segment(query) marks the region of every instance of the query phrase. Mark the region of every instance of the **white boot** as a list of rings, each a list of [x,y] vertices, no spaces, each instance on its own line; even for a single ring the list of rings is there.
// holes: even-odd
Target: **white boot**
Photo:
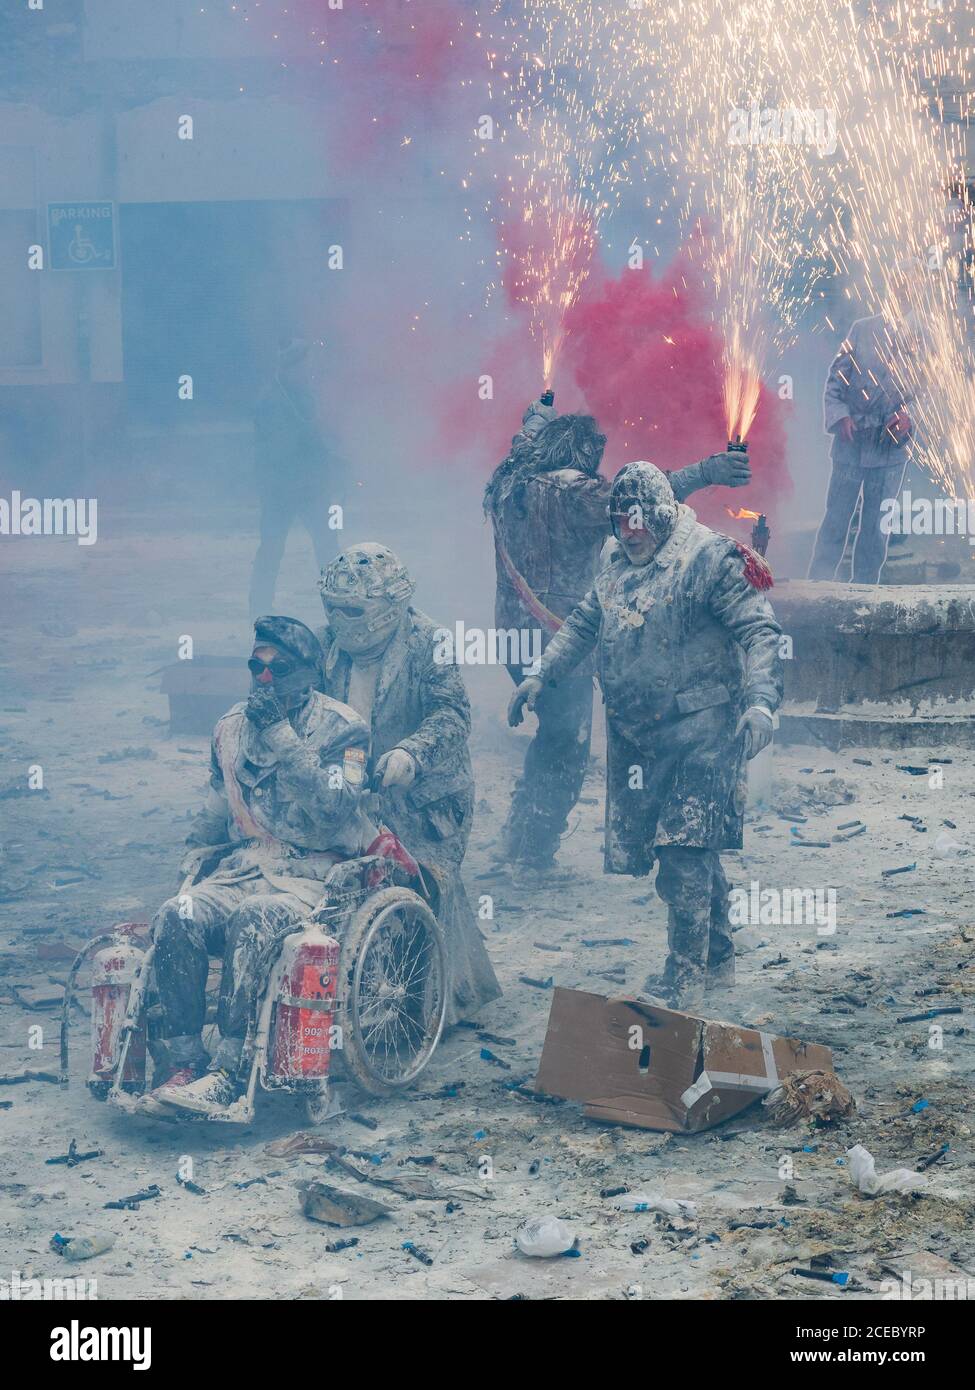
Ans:
[[[200,1079],[187,1085],[163,1086],[154,1093],[156,1099],[171,1109],[178,1109],[212,1118],[223,1116],[238,1097],[239,1090],[229,1075],[221,1070],[209,1071]]]

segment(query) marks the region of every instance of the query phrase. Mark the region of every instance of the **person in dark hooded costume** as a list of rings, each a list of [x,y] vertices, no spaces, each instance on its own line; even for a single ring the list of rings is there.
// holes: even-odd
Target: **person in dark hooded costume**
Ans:
[[[674,1008],[699,1009],[705,988],[734,982],[734,950],[728,916],[728,884],[719,857],[721,849],[741,848],[746,762],[769,742],[782,688],[778,625],[766,594],[773,581],[765,561],[745,546],[698,523],[691,509],[678,503],[667,476],[647,462],[626,465],[611,484],[610,511],[615,539],[588,595],[573,609],[541,658],[539,674],[520,683],[509,705],[509,722],[515,726],[544,693],[554,703],[574,670],[594,653],[606,704],[607,744],[606,872],[643,875],[658,862],[656,892],[668,904],[668,955],[662,978],[648,981],[647,988]]]
[[[260,965],[271,942],[295,930],[322,898],[324,878],[335,863],[360,853],[376,833],[361,809],[369,735],[368,725],[346,705],[316,690],[323,653],[315,634],[300,621],[268,615],[255,622],[255,644],[248,664],[252,678],[251,694],[217,721],[212,743],[210,787],[206,804],[192,824],[181,869],[184,888],[160,907],[152,923],[155,950],[149,1044],[158,1085],[135,1106],[149,1115],[179,1109],[213,1117],[227,1110],[242,1090],[238,1069],[249,1022],[264,982]],[[209,955],[224,957],[217,1018],[221,1039],[212,1063],[202,1043]]]
[[[525,409],[522,430],[513,438],[511,452],[491,477],[483,503],[494,529],[497,581],[495,620],[499,630],[540,630],[543,650],[591,585],[602,546],[611,535],[608,513],[609,483],[599,472],[606,440],[591,415],[556,414],[551,391]],[[516,783],[496,858],[521,874],[550,875],[567,819],[580,794],[590,752],[593,666],[585,660],[563,681],[557,698],[543,690],[535,706],[539,726],[526,752],[522,774]],[[751,479],[746,453],[718,453],[668,475],[679,500],[708,485],[742,486]],[[528,673],[521,666],[507,666],[516,685]]]
[[[501,993],[461,879],[461,867],[470,834],[474,800],[474,781],[468,746],[470,727],[470,703],[457,664],[442,659],[441,629],[410,603],[415,584],[400,560],[387,546],[369,542],[348,548],[323,570],[320,591],[328,623],[321,636],[325,652],[320,687],[337,700],[347,701],[370,726],[373,785],[378,794],[378,816],[431,876],[437,893],[434,909],[446,936],[451,977],[447,1023],[471,1016]]]

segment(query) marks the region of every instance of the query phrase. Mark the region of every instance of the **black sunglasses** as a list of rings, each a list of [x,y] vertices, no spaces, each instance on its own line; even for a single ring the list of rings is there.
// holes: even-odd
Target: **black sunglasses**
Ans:
[[[290,674],[293,669],[293,665],[284,659],[276,658],[269,662],[264,662],[252,656],[247,663],[249,671],[256,676],[260,676],[266,669],[276,678],[282,678]]]

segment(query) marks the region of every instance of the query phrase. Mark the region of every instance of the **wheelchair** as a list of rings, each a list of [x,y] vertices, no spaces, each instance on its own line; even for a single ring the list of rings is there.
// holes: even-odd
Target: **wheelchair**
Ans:
[[[392,1096],[413,1084],[431,1060],[443,1032],[449,984],[446,943],[435,910],[439,898],[435,881],[388,832],[386,850],[335,864],[324,881],[322,898],[305,922],[273,941],[260,965],[265,982],[244,1041],[240,1077],[246,1077],[245,1091],[219,1120],[247,1124],[254,1118],[256,1089],[283,1090],[303,1097],[309,1121],[319,1124],[331,1111],[330,1082],[352,1082],[372,1097]],[[68,1082],[68,1020],[79,971],[90,958],[91,1016],[91,1067],[87,1085],[94,1096],[128,1110],[146,1089],[147,1030],[154,949],[146,923],[123,923],[88,943],[73,963],[65,995],[61,1034],[61,1081]]]

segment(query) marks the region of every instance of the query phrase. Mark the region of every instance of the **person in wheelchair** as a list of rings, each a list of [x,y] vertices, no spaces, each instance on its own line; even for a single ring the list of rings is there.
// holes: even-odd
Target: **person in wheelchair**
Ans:
[[[469,700],[457,664],[438,659],[440,627],[410,603],[416,584],[396,554],[383,544],[367,543],[351,546],[323,569],[319,587],[327,620],[320,638],[325,652],[319,688],[335,699],[346,701],[371,726],[372,778],[382,819],[420,863],[435,894],[435,910],[446,939],[450,977],[447,1024],[472,1016],[502,993],[472,912],[461,877],[461,866],[470,835],[474,803],[474,781],[468,745],[471,724]]]
[[[300,621],[269,615],[255,621],[255,644],[248,664],[252,679],[251,695],[218,720],[212,740],[210,788],[206,804],[192,825],[182,866],[183,890],[163,903],[154,918],[154,1001],[149,1008],[149,1044],[157,1086],[136,1105],[145,1114],[171,1113],[175,1109],[213,1117],[233,1103],[243,1088],[238,1072],[245,1035],[264,982],[261,967],[269,942],[293,932],[321,899],[323,881],[334,864],[359,854],[377,834],[363,811],[362,799],[370,728],[349,706],[315,689],[324,655],[316,635]],[[201,1039],[206,1009],[206,983],[211,953],[223,957],[217,1019],[221,1039],[212,1062]]]

